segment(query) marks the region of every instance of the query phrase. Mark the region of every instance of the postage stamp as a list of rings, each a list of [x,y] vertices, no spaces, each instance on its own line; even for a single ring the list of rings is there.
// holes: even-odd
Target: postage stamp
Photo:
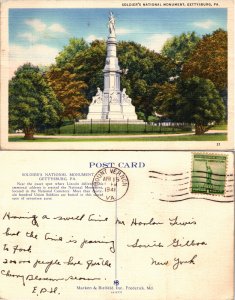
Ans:
[[[96,173],[93,179],[92,183],[92,187],[95,194],[98,198],[102,200],[107,202],[111,202],[116,201],[120,199],[126,194],[129,187],[129,181],[127,175],[121,170],[117,168],[113,167],[114,168],[103,168]]]
[[[224,194],[225,190],[226,180],[226,170],[227,156],[225,155],[205,154],[193,153],[192,177],[192,188],[191,193],[199,193],[219,195]]]

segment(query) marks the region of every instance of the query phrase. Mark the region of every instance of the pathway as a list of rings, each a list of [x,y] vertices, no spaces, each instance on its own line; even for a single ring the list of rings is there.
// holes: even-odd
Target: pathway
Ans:
[[[35,138],[53,138],[57,139],[59,138],[63,139],[67,138],[72,139],[91,139],[95,138],[99,139],[118,138],[129,138],[148,137],[155,137],[174,136],[185,136],[194,135],[194,132],[189,132],[191,133],[167,134],[139,134],[133,135],[129,134],[123,135],[111,135],[113,134],[107,135],[59,135],[34,135]],[[227,133],[227,130],[209,130],[209,131],[204,134],[210,134]],[[9,134],[9,137],[24,136],[24,134],[22,133],[17,133],[19,134],[13,133],[15,134]]]

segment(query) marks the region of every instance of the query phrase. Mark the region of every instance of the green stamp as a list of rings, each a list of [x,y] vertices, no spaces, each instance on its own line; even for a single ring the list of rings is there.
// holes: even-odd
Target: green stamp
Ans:
[[[227,156],[225,155],[203,154],[199,154],[193,153],[192,186],[192,193],[197,193],[212,194],[217,195],[224,194],[225,190],[226,176],[226,168]]]

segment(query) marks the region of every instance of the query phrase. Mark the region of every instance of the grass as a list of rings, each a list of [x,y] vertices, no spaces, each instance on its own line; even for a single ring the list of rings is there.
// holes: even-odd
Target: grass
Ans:
[[[227,124],[219,124],[221,125],[216,125],[211,128],[213,130],[227,130]]]
[[[107,142],[116,141],[120,142],[133,141],[137,142],[148,141],[226,141],[227,139],[227,134],[221,133],[216,134],[195,135],[169,136],[154,137],[150,135],[145,137],[131,137],[111,138],[113,137],[105,138],[100,138],[92,137],[88,139],[82,138],[35,138],[37,139],[27,141],[22,137],[10,137],[9,140],[11,142],[31,142],[29,143],[38,142]]]

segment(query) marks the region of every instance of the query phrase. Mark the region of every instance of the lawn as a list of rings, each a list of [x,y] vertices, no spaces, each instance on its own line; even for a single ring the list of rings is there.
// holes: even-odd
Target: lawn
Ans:
[[[116,138],[118,137],[113,138],[111,137],[99,138],[91,136],[89,139],[82,138],[35,138],[37,139],[26,141],[22,136],[20,137],[10,137],[9,140],[11,142],[32,142],[30,143],[37,142],[112,142],[112,141],[116,142],[116,141],[120,142],[133,141],[137,142],[150,141],[226,141],[227,139],[227,134],[221,133],[216,134],[194,135],[182,135],[170,136],[166,136],[156,137],[149,135],[145,137],[126,137]]]
[[[227,124],[219,124],[221,125],[216,125],[211,128],[213,130],[227,130]]]

